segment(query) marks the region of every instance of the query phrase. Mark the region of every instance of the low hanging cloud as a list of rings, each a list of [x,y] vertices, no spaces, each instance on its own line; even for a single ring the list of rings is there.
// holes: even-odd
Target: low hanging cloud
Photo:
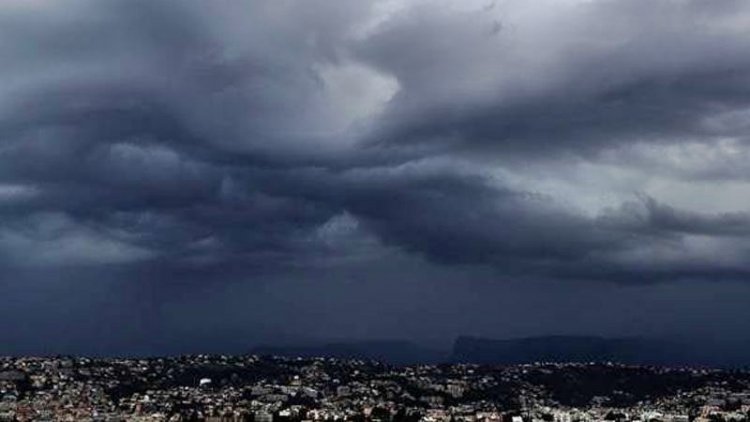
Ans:
[[[741,163],[746,158],[750,76],[750,7],[741,1],[499,1],[495,2],[399,1],[221,1],[209,6],[196,1],[9,1],[0,6],[0,198],[0,267],[90,267],[221,272],[283,271],[310,266],[353,266],[363,271],[406,255],[445,267],[489,269],[496,276],[628,282],[668,281],[686,278],[744,278],[748,277],[750,185]],[[712,192],[716,200],[701,202],[702,192]]]

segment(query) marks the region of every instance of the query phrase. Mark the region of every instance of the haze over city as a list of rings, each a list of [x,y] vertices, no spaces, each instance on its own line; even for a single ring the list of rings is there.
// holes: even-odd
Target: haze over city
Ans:
[[[426,349],[449,353],[457,337],[506,339],[546,336],[577,336],[680,341],[714,354],[715,363],[750,363],[750,140],[750,3],[737,0],[309,0],[235,1],[159,0],[3,0],[0,7],[0,355],[166,356],[187,353],[245,353],[258,347],[400,339]]]

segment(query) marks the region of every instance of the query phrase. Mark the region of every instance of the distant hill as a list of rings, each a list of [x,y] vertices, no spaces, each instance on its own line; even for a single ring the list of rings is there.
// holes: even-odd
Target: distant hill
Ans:
[[[743,351],[748,350],[748,345],[719,345],[697,339],[691,342],[672,340],[660,340],[636,337],[620,338],[608,338],[593,336],[578,336],[556,335],[508,339],[497,339],[463,336],[456,339],[452,351],[445,352],[424,347],[408,341],[394,340],[312,342],[290,345],[265,345],[254,348],[249,352],[260,355],[274,355],[288,357],[330,357],[344,359],[361,359],[374,360],[395,365],[446,363],[447,362],[510,365],[542,361],[553,362],[598,362],[611,361],[620,363],[671,366],[687,365],[721,367],[745,367],[750,364],[750,358]]]
[[[668,364],[703,363],[701,356],[693,355],[681,343],[638,338],[604,338],[592,336],[545,336],[500,340],[471,337],[460,337],[455,341],[451,361],[490,364],[518,364],[539,361],[562,362],[616,361],[626,363],[653,364]]]
[[[401,365],[425,363],[437,363],[446,360],[446,353],[422,347],[407,341],[393,340],[385,340],[383,341],[339,342],[332,342],[321,344],[308,345],[272,346],[260,346],[253,349],[252,353],[260,355],[272,355],[290,357],[329,357],[345,359],[368,359],[396,365]]]

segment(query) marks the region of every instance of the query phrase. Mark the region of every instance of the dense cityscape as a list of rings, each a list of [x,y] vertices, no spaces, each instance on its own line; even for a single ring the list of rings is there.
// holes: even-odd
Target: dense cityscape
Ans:
[[[750,413],[750,371],[692,368],[667,368],[609,363],[538,363],[508,366],[456,364],[393,366],[373,361],[326,358],[294,358],[263,356],[196,355],[171,358],[121,359],[12,357],[0,358],[0,421],[255,421],[262,422],[315,420],[556,422],[613,421],[711,422],[748,420]]]

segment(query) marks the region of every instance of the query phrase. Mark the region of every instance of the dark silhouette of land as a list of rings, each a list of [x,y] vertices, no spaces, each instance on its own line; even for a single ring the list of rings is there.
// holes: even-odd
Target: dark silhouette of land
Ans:
[[[427,348],[408,341],[398,340],[363,341],[343,341],[285,345],[264,345],[252,349],[251,353],[262,355],[273,355],[289,357],[314,357],[318,356],[338,358],[375,360],[396,365],[443,363],[469,363],[503,365],[513,365],[534,362],[615,362],[644,365],[738,367],[749,366],[750,359],[725,345],[720,347],[709,343],[690,343],[683,341],[634,337],[622,338],[608,338],[593,336],[578,336],[556,335],[507,339],[497,339],[463,336],[456,339],[451,350],[439,350]]]

